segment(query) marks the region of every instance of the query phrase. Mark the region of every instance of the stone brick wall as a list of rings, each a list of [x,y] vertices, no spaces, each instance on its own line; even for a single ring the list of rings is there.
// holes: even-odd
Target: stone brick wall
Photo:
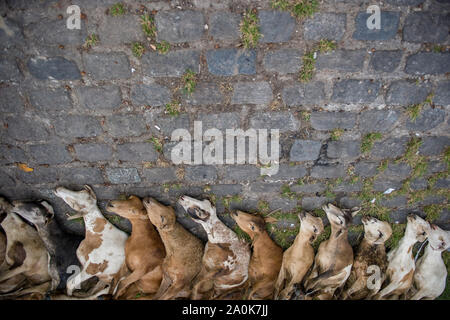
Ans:
[[[286,247],[295,235],[299,223],[295,213],[302,208],[323,216],[320,206],[330,201],[344,207],[363,206],[365,212],[397,223],[400,231],[407,213],[415,212],[449,230],[450,220],[448,201],[450,75],[450,3],[446,0],[388,0],[381,4],[381,30],[374,32],[366,29],[367,7],[373,2],[360,0],[320,1],[319,11],[310,19],[297,20],[287,12],[272,9],[269,1],[228,0],[154,1],[122,1],[126,9],[125,15],[111,16],[110,9],[118,0],[80,0],[74,1],[7,0],[0,2],[0,12],[5,24],[0,27],[0,108],[1,112],[0,193],[10,199],[45,198],[54,205],[58,220],[73,232],[83,233],[82,221],[66,221],[65,214],[70,209],[51,193],[58,184],[74,188],[87,184],[93,186],[102,207],[109,200],[125,195],[152,196],[166,203],[174,204],[178,196],[184,194],[214,200],[226,224],[234,226],[228,214],[231,209],[268,212],[281,209],[273,215],[280,220],[269,229],[277,242]],[[192,130],[195,120],[203,121],[203,129],[254,128],[281,129],[280,171],[274,176],[261,176],[259,167],[252,165],[172,165],[170,135],[177,127]],[[154,14],[158,41],[167,41],[172,46],[167,54],[160,54],[148,48],[140,59],[132,54],[132,42],[147,42],[140,23],[142,12]],[[262,37],[256,48],[246,50],[241,47],[239,26],[244,10],[257,9]],[[305,83],[298,81],[304,55],[322,39],[334,40],[338,48],[328,53],[317,53],[313,79]],[[66,8],[72,4],[79,5],[83,14],[80,31],[66,29]],[[191,96],[182,91],[182,75],[189,69],[197,73],[197,87]],[[179,221],[193,232],[204,237],[204,233],[177,207]],[[167,114],[165,105],[178,100],[182,112],[174,116]],[[83,48],[86,38],[95,33],[100,41],[89,49]],[[129,231],[129,223],[106,213],[113,223]],[[351,235],[356,238],[361,229],[357,218]],[[34,170],[26,173],[17,166],[21,162]],[[162,143],[162,150],[157,150],[153,137]],[[395,190],[389,194],[382,193],[391,188]]]

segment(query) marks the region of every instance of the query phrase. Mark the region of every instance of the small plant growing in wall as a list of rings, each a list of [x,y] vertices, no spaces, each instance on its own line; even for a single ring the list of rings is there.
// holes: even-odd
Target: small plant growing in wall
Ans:
[[[315,69],[315,65],[317,57],[317,52],[322,53],[326,53],[335,50],[337,46],[335,42],[326,39],[322,39],[308,52],[303,56],[302,63],[302,67],[300,71],[299,78],[299,82],[307,82],[311,80],[314,74]]]
[[[142,43],[138,42],[134,42],[132,46],[132,52],[135,57],[140,58],[141,58],[145,51],[145,49]]]
[[[187,69],[182,78],[183,84],[183,89],[184,93],[190,95],[195,91],[196,85],[196,76],[195,72],[189,69]]]
[[[370,152],[372,148],[374,143],[376,140],[380,140],[382,138],[382,134],[377,132],[372,132],[374,133],[369,133],[364,136],[361,145],[361,151],[362,153],[366,153]]]
[[[255,11],[248,11],[244,13],[243,19],[241,22],[240,27],[242,43],[245,48],[255,48],[258,42],[261,37],[259,26],[259,20]]]
[[[97,44],[99,40],[96,34],[90,34],[86,39],[84,45],[83,43],[83,48],[85,49],[89,49]]]
[[[126,11],[124,6],[123,3],[115,3],[110,9],[110,14],[113,16],[117,16],[124,15]]]
[[[157,137],[152,137],[150,140],[150,141],[153,145],[155,150],[160,153],[164,152],[163,151],[163,145],[160,139],[156,138]]]
[[[178,101],[173,101],[165,105],[166,113],[167,113],[171,116],[178,116],[180,112],[181,107]]]
[[[144,33],[149,39],[150,40],[154,40],[156,36],[156,27],[154,22],[154,18],[149,15],[150,14],[146,14],[140,16],[141,21],[142,29]]]
[[[340,128],[338,128],[334,129],[331,133],[331,139],[332,141],[336,141],[340,139],[340,138],[344,132],[344,130]]]
[[[319,5],[318,0],[272,0],[271,3],[272,8],[290,12],[293,16],[300,20],[305,18],[312,17],[314,13],[318,11]]]
[[[170,48],[170,44],[166,41],[163,41],[159,43],[156,43],[155,47],[157,51],[161,54],[165,54],[169,52]]]

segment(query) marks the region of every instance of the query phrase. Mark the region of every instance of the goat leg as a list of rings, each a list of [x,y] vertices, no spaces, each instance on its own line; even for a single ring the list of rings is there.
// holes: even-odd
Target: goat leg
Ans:
[[[167,273],[163,271],[163,277],[159,288],[157,292],[154,297],[155,300],[163,299],[161,297],[167,292],[173,281]]]
[[[281,293],[285,287],[287,281],[286,276],[286,271],[283,265],[282,265],[275,285],[274,292],[274,299],[279,300],[281,297]]]
[[[28,266],[22,264],[22,265],[10,270],[4,272],[0,277],[0,282],[2,282],[11,278],[15,276],[25,272],[28,271]]]
[[[114,298],[117,298],[121,296],[125,291],[128,286],[137,281],[146,273],[146,270],[142,269],[138,269],[136,270],[135,270],[130,274],[123,280],[119,282],[117,291],[115,295],[114,294]]]

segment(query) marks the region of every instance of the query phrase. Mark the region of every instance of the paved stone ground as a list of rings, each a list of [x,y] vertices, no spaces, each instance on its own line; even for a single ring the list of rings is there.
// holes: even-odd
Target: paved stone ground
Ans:
[[[83,233],[82,221],[67,222],[64,215],[70,209],[52,195],[52,189],[59,185],[78,189],[84,184],[92,185],[102,206],[109,200],[127,195],[150,196],[172,205],[181,194],[214,200],[226,224],[234,226],[228,214],[231,208],[267,212],[282,209],[273,214],[280,221],[269,228],[275,240],[286,248],[299,228],[296,213],[302,208],[324,216],[319,206],[330,201],[344,207],[362,205],[366,212],[398,224],[395,229],[398,238],[408,213],[414,212],[445,228],[450,229],[450,213],[448,204],[450,75],[449,0],[386,0],[381,6],[382,30],[368,31],[366,9],[372,2],[359,0],[321,1],[318,12],[310,19],[297,20],[287,12],[272,9],[269,1],[226,0],[154,1],[124,1],[125,15],[112,16],[111,8],[118,0],[82,0],[74,1],[7,0],[0,2],[0,12],[4,22],[0,27],[0,108],[1,112],[0,193],[10,199],[47,198],[55,207],[57,219],[73,232]],[[279,174],[271,177],[260,175],[260,168],[252,165],[176,166],[170,162],[170,135],[175,128],[193,129],[193,120],[203,120],[203,128],[279,128],[281,132],[281,162]],[[245,50],[241,47],[239,24],[246,9],[256,9],[262,36],[256,48]],[[301,83],[298,79],[303,57],[322,39],[335,40],[338,48],[328,53],[317,53],[316,68],[312,81]],[[160,54],[150,48],[140,24],[140,15],[146,12],[155,17],[158,42],[166,41],[171,45],[168,53]],[[66,29],[66,8],[72,4],[80,5],[82,13],[81,30]],[[182,76],[188,68],[197,73],[197,86],[192,96],[182,92]],[[204,239],[204,232],[177,207],[179,222]],[[166,104],[179,100],[182,112],[175,116],[166,113]],[[140,59],[132,54],[132,42],[142,42],[147,50]],[[83,48],[86,38],[95,33],[100,41],[89,49]],[[128,222],[108,214],[112,222],[126,230],[130,228]],[[362,230],[359,217],[351,234],[354,243]],[[35,170],[26,173],[17,166],[22,163]],[[152,138],[161,140],[162,149],[155,148]],[[382,195],[389,188],[396,189],[390,195]],[[413,104],[418,116],[412,121]],[[375,137],[372,147],[366,137]]]

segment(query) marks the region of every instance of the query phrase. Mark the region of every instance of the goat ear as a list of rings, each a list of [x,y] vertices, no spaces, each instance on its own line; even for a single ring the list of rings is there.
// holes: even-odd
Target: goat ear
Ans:
[[[273,217],[264,217],[264,221],[267,223],[275,223],[279,221],[275,218]]]
[[[48,212],[51,213],[52,216],[54,216],[54,210],[52,206],[47,202],[44,200],[45,201],[41,201],[40,204],[44,207],[45,207]]]
[[[361,208],[357,207],[355,207],[351,209],[351,213],[352,217],[355,217],[361,210]]]
[[[84,185],[84,187],[95,200],[97,200],[96,194],[95,193],[92,188],[88,185]]]

